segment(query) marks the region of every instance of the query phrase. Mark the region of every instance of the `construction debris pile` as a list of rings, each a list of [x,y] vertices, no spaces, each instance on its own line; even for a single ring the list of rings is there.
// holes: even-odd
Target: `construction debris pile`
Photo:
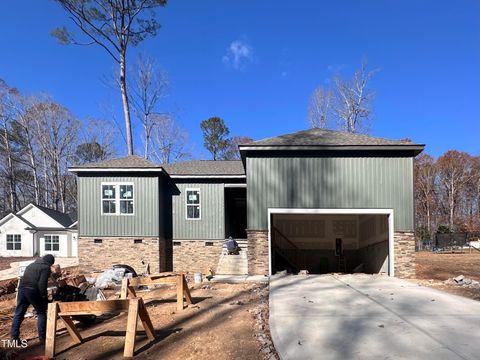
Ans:
[[[269,294],[268,287],[264,288],[255,288],[250,291],[259,292],[260,299],[260,306],[253,311],[253,315],[255,319],[255,332],[254,336],[259,342],[261,346],[261,355],[264,360],[275,360],[279,359],[278,355],[272,342],[271,339],[268,322],[269,317],[268,298]]]
[[[0,282],[0,296],[1,296],[14,293],[16,289],[18,281],[17,279],[9,279],[11,280],[7,280]]]
[[[444,281],[445,284],[450,285],[462,286],[463,287],[475,289],[480,289],[480,282],[478,281],[467,278],[465,278],[463,274],[458,276]]]

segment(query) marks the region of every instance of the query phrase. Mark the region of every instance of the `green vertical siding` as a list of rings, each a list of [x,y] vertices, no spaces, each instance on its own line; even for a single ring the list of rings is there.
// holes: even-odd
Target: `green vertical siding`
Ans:
[[[146,177],[140,176],[78,176],[79,236],[92,236],[105,237],[114,236],[118,237],[123,236],[159,236],[159,181],[157,176]],[[132,182],[134,185],[134,215],[102,215],[101,200],[101,182]]]
[[[177,183],[172,193],[172,210],[173,232],[173,239],[184,240],[197,239],[224,239],[225,235],[224,204],[224,183]],[[186,220],[185,193],[186,188],[200,188],[201,215],[201,220]]]
[[[413,230],[413,158],[409,157],[274,157],[267,158],[256,157],[247,157],[247,212],[249,229],[268,229],[268,208],[394,208],[394,230]]]

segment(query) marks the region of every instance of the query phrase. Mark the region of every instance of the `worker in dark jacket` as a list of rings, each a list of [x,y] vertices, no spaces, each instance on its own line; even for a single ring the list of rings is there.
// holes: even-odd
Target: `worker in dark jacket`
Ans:
[[[18,340],[20,335],[20,327],[28,308],[31,304],[37,313],[37,326],[40,343],[44,343],[46,335],[46,313],[48,301],[47,286],[49,278],[51,274],[51,268],[55,261],[54,255],[47,254],[26,267],[24,274],[19,283],[18,289],[16,309],[12,324],[11,333],[12,339]]]
[[[226,243],[226,247],[228,252],[228,255],[237,255],[239,254],[239,250],[238,243],[230,236]]]

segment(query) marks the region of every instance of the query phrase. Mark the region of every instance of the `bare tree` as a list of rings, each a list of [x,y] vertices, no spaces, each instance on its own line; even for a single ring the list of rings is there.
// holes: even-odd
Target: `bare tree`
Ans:
[[[466,230],[470,232],[480,231],[480,156],[475,157],[471,157],[469,169],[470,176],[464,187],[462,192],[463,204],[463,220]]]
[[[353,78],[350,80],[344,80],[338,74],[334,79],[338,103],[335,108],[340,127],[345,131],[354,133],[359,132],[364,132],[368,130],[368,126],[367,121],[370,119],[372,111],[372,102],[375,96],[374,92],[369,89],[369,82],[378,69],[371,71],[367,70],[367,61],[363,60],[359,70],[355,71]]]
[[[224,152],[222,156],[223,161],[224,160],[236,160],[240,159],[239,145],[246,144],[253,142],[253,139],[249,137],[245,136],[234,136],[226,141],[228,142],[227,148]]]
[[[348,80],[343,79],[339,74],[334,76],[333,81],[334,87],[331,89],[321,86],[316,88],[310,98],[307,118],[309,123],[312,128],[326,128],[330,127],[330,118],[336,119],[337,127],[344,131],[355,133],[360,132],[368,132],[369,129],[368,122],[371,118],[373,105],[374,93],[369,87],[369,83],[371,79],[379,69],[367,71],[367,61],[363,60],[360,68],[355,72],[352,79]]]
[[[187,147],[188,137],[187,133],[178,125],[173,117],[169,115],[155,115],[151,117],[152,124],[151,135],[151,157],[154,161],[165,164],[187,159],[191,156],[190,152]]]
[[[144,149],[144,157],[148,160],[150,150],[152,133],[154,126],[158,126],[158,115],[167,115],[159,112],[157,108],[159,101],[166,95],[169,83],[166,73],[160,70],[153,59],[145,56],[139,56],[134,68],[131,85],[130,86],[132,96],[130,98],[136,116],[142,125],[143,129]]]
[[[38,139],[42,149],[44,165],[44,171],[45,181],[49,183],[51,190],[52,204],[56,210],[66,211],[66,205],[66,170],[76,147],[76,143],[80,122],[65,108],[51,101],[47,101],[36,104],[34,108]]]
[[[52,35],[58,39],[60,43],[65,44],[87,45],[96,44],[103,48],[114,60],[119,66],[119,80],[125,121],[128,155],[133,155],[133,144],[129,102],[129,94],[127,90],[127,50],[130,45],[135,46],[150,36],[155,36],[160,26],[155,17],[155,9],[166,4],[166,0],[124,0],[120,1],[104,0],[57,0],[73,22],[76,28],[80,30],[86,41],[79,41],[76,35],[64,26],[53,30]]]
[[[1,126],[0,133],[0,152],[4,159],[3,173],[8,185],[8,198],[9,210],[15,212],[17,211],[18,199],[16,189],[17,189],[15,171],[15,166],[14,153],[12,148],[13,142],[11,134],[11,127],[14,116],[14,107],[15,99],[19,94],[18,90],[10,87],[2,80],[0,80],[0,122]]]
[[[35,120],[36,115],[35,106],[37,99],[33,97],[28,98],[20,97],[15,107],[16,116],[13,125],[13,133],[15,137],[15,141],[20,148],[19,161],[28,168],[31,173],[31,178],[33,182],[34,199],[36,204],[40,204],[40,190],[39,169],[39,165],[37,157],[41,150],[38,142],[38,138],[36,133]]]
[[[436,206],[436,188],[437,168],[434,159],[429,155],[425,153],[421,153],[415,160],[415,198],[417,202],[417,206],[418,212],[423,221],[423,225],[430,238],[432,234],[432,213]]]
[[[448,222],[451,230],[455,223],[455,217],[457,214],[457,209],[461,201],[461,195],[464,188],[469,181],[473,178],[474,174],[471,170],[472,163],[472,159],[470,155],[466,153],[453,150],[449,150],[437,160],[438,171],[439,170],[438,174],[441,187],[445,195],[444,205],[448,216]]]
[[[310,98],[307,118],[309,123],[312,128],[318,128],[323,129],[327,128],[327,124],[328,120],[332,117],[332,113],[334,102],[334,94],[332,90],[319,86],[314,91]]]

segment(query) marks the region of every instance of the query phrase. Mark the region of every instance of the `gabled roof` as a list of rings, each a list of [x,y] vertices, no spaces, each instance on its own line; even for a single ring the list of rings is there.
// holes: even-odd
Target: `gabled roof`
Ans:
[[[69,215],[52,209],[37,205],[34,205],[41,210],[53,219],[65,227],[69,227],[73,222],[73,221]]]
[[[76,230],[78,227],[78,220],[74,222],[67,228],[74,230]]]
[[[259,140],[249,144],[240,145],[240,150],[249,150],[251,149],[260,150],[268,148],[272,149],[306,149],[310,148],[321,149],[339,149],[343,148],[356,149],[370,149],[413,150],[419,151],[423,150],[424,145],[415,143],[407,139],[401,140],[392,140],[361,134],[337,131],[314,128],[297,132]]]
[[[162,167],[144,158],[137,155],[131,155],[129,156],[107,160],[81,165],[74,166],[68,170],[72,172],[93,171],[162,171]]]
[[[8,213],[4,218],[0,219],[0,225],[2,225],[12,218],[17,218],[24,222],[24,223],[30,227],[34,227],[34,225],[29,222],[21,216],[17,214],[12,213]]]
[[[69,215],[52,209],[31,203],[30,203],[18,212],[17,216],[21,217],[21,215],[25,213],[32,207],[36,207],[44,213],[62,226],[66,228],[70,226],[74,222]],[[30,228],[35,228],[37,227],[29,222]]]
[[[244,177],[245,173],[243,165],[240,160],[196,160],[192,161],[161,165],[172,178],[185,177]]]

